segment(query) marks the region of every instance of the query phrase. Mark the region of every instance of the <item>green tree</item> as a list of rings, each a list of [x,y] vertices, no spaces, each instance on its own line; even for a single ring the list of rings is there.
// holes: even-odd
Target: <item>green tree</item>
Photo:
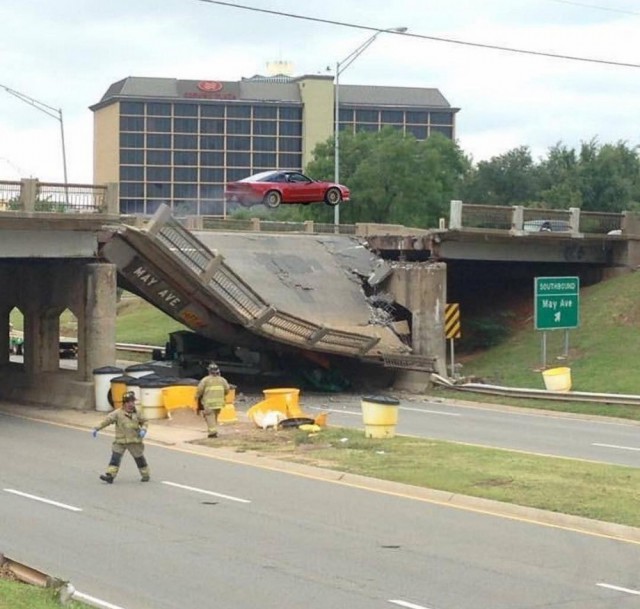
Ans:
[[[555,146],[550,148],[546,159],[542,160],[539,167],[540,187],[540,198],[549,208],[567,209],[571,207],[580,207],[582,203],[581,173],[579,160],[575,151],[558,142]]]
[[[351,201],[341,206],[341,220],[350,223],[361,222],[394,223],[420,227],[434,227],[439,217],[448,212],[450,199],[458,196],[463,176],[469,169],[470,163],[456,143],[439,134],[420,142],[410,135],[406,136],[396,129],[389,127],[377,133],[340,133],[340,181],[350,187],[352,195]],[[333,179],[334,163],[333,137],[317,146],[314,152],[314,159],[306,168],[307,173],[318,179]],[[330,221],[325,211],[314,206],[308,213],[317,221]]]
[[[501,205],[525,205],[539,200],[539,181],[538,170],[532,158],[530,150],[527,146],[521,146],[489,160],[479,162],[475,170],[471,172],[465,183],[464,192],[464,200],[469,203]]]
[[[618,212],[635,208],[640,197],[640,161],[638,157],[638,147],[630,148],[624,141],[613,144],[598,145],[597,140],[593,139],[589,142],[582,143],[579,155],[581,184],[582,209],[593,211],[601,211]]]

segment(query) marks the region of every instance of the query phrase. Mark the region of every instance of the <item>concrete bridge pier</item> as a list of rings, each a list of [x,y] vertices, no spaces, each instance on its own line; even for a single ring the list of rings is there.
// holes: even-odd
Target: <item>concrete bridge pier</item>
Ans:
[[[446,300],[446,263],[417,263],[397,262],[392,265],[393,271],[385,286],[394,297],[395,301],[411,312],[411,337],[414,354],[434,358],[436,373],[446,376],[446,342],[444,332],[444,320]],[[424,391],[430,385],[430,373],[417,371],[403,370],[397,375],[395,385],[399,389],[415,392]]]
[[[10,363],[7,348],[0,359],[0,399],[23,401],[75,408],[93,408],[95,404],[93,386],[93,369],[115,363],[116,271],[115,265],[76,260],[68,261],[35,260],[11,265],[0,264],[0,280],[5,288],[0,295],[0,313],[4,321],[2,327],[8,343],[10,311],[16,306],[22,313],[24,320],[24,364]],[[60,316],[67,308],[75,315],[78,325],[78,347],[77,370],[60,370]]]

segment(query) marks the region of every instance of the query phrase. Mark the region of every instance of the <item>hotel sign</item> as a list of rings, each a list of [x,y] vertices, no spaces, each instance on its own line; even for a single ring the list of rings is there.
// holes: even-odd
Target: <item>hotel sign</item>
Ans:
[[[197,91],[188,91],[184,93],[184,97],[188,98],[207,99],[237,99],[237,95],[223,91],[224,86],[222,82],[216,81],[200,81],[197,85]]]

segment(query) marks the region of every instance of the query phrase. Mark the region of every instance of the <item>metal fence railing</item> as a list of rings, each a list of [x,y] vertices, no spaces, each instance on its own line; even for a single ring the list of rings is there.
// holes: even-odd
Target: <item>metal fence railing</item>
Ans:
[[[512,226],[512,207],[489,205],[470,205],[466,204],[462,206],[462,227],[466,228],[481,229],[493,229],[510,230]]]
[[[0,181],[0,211],[28,212],[67,213],[114,213],[117,207],[117,187],[110,187],[106,185],[86,184],[72,184],[41,182],[36,179],[26,179],[19,181]]]
[[[52,211],[81,213],[100,212],[105,210],[106,186],[102,185],[70,184],[62,184],[38,182],[39,186],[35,206],[35,211]]]
[[[449,225],[451,229],[460,230],[471,229],[520,231],[528,234],[539,232],[564,232],[574,234],[604,234],[624,230],[624,219],[627,213],[594,212],[584,211],[578,208],[564,209],[549,209],[538,207],[486,205],[464,204],[460,201],[451,201]]]

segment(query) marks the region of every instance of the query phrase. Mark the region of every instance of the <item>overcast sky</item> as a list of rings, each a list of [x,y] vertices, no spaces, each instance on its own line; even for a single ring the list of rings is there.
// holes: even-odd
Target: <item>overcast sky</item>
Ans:
[[[595,137],[602,143],[624,141],[633,146],[639,145],[640,69],[511,53],[418,38],[424,36],[640,65],[640,2],[628,0],[392,0],[239,0],[238,4],[373,28],[408,27],[410,36],[383,34],[341,75],[340,83],[438,88],[453,107],[461,108],[457,118],[457,139],[463,150],[479,162],[519,146],[528,145],[537,159],[545,155],[549,147],[560,141],[573,148]],[[328,73],[373,33],[364,29],[260,13],[193,0],[1,0],[0,19],[2,26],[0,83],[64,112],[69,180],[76,183],[92,182],[93,114],[87,107],[99,101],[110,84],[128,76],[149,76],[204,80],[237,80],[266,72],[267,61],[291,61],[295,75]],[[34,176],[46,182],[63,180],[60,123],[0,89],[0,181]]]

